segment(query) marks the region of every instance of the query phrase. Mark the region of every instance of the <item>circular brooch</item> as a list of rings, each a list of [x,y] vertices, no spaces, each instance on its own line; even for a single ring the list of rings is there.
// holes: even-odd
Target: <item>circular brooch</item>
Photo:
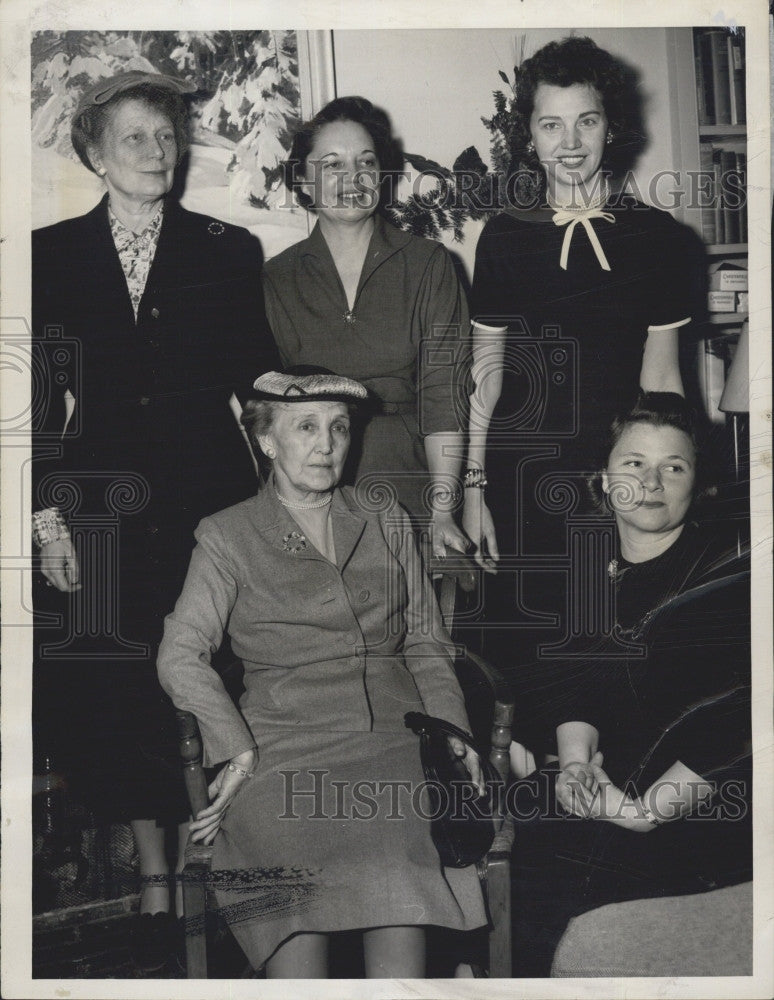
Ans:
[[[225,228],[224,224],[218,221],[211,221],[208,226],[208,232],[213,235],[221,235],[225,232]]]
[[[294,554],[306,549],[306,539],[304,535],[296,531],[293,531],[283,537],[283,549]]]

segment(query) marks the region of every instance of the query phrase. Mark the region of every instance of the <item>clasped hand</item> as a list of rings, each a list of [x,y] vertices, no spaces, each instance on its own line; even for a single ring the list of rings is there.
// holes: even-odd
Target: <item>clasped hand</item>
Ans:
[[[447,554],[447,547],[463,554],[470,547],[470,543],[455,522],[451,513],[444,511],[435,511],[432,516],[431,527],[431,549],[433,557],[443,559]]]
[[[574,761],[565,764],[557,776],[555,788],[557,801],[569,813],[586,818],[600,818],[601,803],[607,786],[613,787],[602,767],[603,755],[598,750],[588,762]]]
[[[556,778],[556,799],[566,811],[576,816],[587,819],[598,819],[629,826],[623,807],[631,804],[631,799],[620,789],[615,786],[601,766],[603,757],[601,753],[597,751],[588,763],[572,762],[566,765]]]

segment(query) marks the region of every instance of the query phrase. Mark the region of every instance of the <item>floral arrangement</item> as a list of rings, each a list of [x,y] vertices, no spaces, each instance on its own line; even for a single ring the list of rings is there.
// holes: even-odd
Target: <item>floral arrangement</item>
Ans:
[[[418,193],[412,189],[407,197],[395,199],[387,211],[392,222],[416,235],[437,239],[445,232],[452,232],[456,242],[463,242],[463,227],[467,221],[484,219],[500,210],[502,202],[502,182],[518,170],[515,194],[521,203],[528,204],[533,200],[536,188],[526,164],[512,164],[512,153],[515,123],[513,110],[520,65],[526,57],[526,34],[517,37],[517,62],[513,70],[513,81],[500,69],[499,76],[508,89],[507,93],[499,89],[493,92],[494,112],[490,117],[482,116],[481,120],[490,135],[490,151],[491,169],[484,162],[475,146],[468,147],[459,155],[450,169],[415,154],[403,154],[411,169],[421,175],[430,175],[437,179],[437,183]]]

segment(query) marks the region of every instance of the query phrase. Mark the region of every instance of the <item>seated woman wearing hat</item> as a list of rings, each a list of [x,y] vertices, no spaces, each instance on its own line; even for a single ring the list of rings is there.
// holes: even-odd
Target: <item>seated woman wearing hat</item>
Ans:
[[[213,842],[218,904],[255,969],[265,965],[268,977],[317,978],[327,974],[328,934],[344,930],[363,930],[367,977],[424,976],[424,927],[472,929],[487,922],[475,868],[443,869],[418,797],[423,780],[417,738],[404,727],[404,713],[418,709],[469,729],[433,592],[420,566],[408,515],[401,507],[379,514],[359,508],[352,488],[338,488],[357,408],[368,396],[360,382],[303,366],[285,374],[271,372],[254,382],[258,398],[248,403],[241,419],[254,446],[271,465],[270,477],[253,498],[202,520],[184,589],[166,624],[158,662],[160,681],[179,708],[193,712],[200,723],[207,765],[223,765],[209,789],[213,802],[190,824],[194,840]],[[245,668],[245,691],[238,711],[209,662],[226,631]],[[454,740],[451,745],[483,792],[478,759],[473,750]]]

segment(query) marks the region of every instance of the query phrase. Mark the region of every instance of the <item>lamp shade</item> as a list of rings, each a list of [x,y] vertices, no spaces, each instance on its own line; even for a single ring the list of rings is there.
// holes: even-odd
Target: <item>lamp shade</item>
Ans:
[[[749,412],[749,323],[746,319],[742,326],[738,343],[719,404],[719,409],[724,412],[733,413]]]

